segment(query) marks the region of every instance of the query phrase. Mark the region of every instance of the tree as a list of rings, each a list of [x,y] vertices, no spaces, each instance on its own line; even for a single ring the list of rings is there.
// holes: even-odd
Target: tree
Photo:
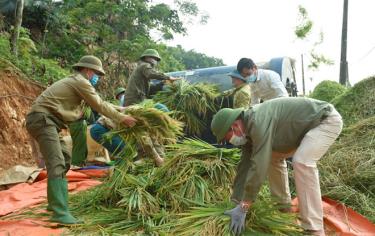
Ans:
[[[300,5],[298,6],[299,16],[299,23],[296,27],[295,30],[295,34],[299,40],[307,40],[308,38],[311,34],[313,27],[313,21],[309,18],[308,13],[306,9]],[[333,65],[333,61],[322,54],[317,52],[318,48],[319,44],[320,46],[324,41],[324,34],[321,30],[318,41],[314,42],[309,51],[310,59],[310,63],[307,67],[314,70],[317,70],[321,64],[332,65]]]
[[[13,13],[13,27],[10,41],[11,45],[11,50],[13,54],[17,57],[18,52],[17,50],[17,46],[19,35],[20,30],[22,22],[23,11],[24,5],[24,0],[0,0],[0,13],[6,14]]]
[[[213,57],[210,57],[204,54],[196,52],[193,50],[186,51],[180,46],[182,45],[177,45],[177,47],[169,47],[168,50],[171,55],[172,55],[185,66],[186,69],[195,69],[211,67],[218,66],[223,66],[224,64],[222,60],[222,59],[217,58]]]
[[[18,54],[17,49],[17,44],[19,36],[20,29],[22,22],[22,16],[24,4],[24,0],[17,0],[16,8],[15,13],[14,27],[13,30],[11,40],[12,53],[17,57]]]

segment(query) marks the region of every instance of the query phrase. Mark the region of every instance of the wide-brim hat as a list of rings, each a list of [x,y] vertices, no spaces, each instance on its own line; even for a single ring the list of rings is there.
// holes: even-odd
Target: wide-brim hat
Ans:
[[[238,71],[239,70],[233,70],[232,72],[228,73],[228,76],[236,78],[241,80],[245,82],[248,82],[247,78],[243,77]]]
[[[213,133],[217,138],[218,142],[222,141],[232,125],[244,110],[243,108],[232,109],[230,108],[224,108],[220,110],[213,116],[213,118],[211,124],[211,129]]]
[[[105,72],[102,66],[102,63],[100,59],[96,57],[91,55],[86,55],[88,56],[83,56],[79,61],[79,62],[73,65],[73,69],[84,68],[88,68],[94,70],[100,75],[102,76],[105,75]]]

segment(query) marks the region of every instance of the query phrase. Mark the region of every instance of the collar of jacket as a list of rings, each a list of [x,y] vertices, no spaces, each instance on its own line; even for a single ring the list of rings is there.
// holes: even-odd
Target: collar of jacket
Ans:
[[[89,80],[87,77],[87,75],[79,71],[77,71],[71,76],[77,78],[81,77],[85,79]]]
[[[156,67],[150,62],[144,60],[140,60],[139,64],[145,63],[151,65],[152,68]]]

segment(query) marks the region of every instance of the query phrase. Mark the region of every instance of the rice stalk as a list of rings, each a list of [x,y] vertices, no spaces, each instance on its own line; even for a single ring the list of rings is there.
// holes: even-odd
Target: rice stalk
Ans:
[[[125,111],[125,114],[130,115],[137,120],[136,125],[132,127],[125,127],[110,133],[109,137],[116,134],[120,136],[125,142],[130,145],[134,145],[137,143],[141,143],[145,142],[143,137],[149,137],[153,140],[157,141],[162,144],[171,144],[176,142],[178,138],[182,135],[182,130],[183,124],[180,122],[172,118],[166,113],[155,108],[146,106],[140,106],[136,105],[128,107]]]
[[[207,125],[205,121],[208,114],[216,111],[215,102],[215,98],[219,95],[218,88],[214,85],[202,83],[190,84],[185,80],[181,80],[168,86],[165,90],[158,92],[153,98],[153,100],[164,104],[168,107],[173,110],[172,117],[186,124],[185,131],[191,135],[199,135],[204,127]]]
[[[226,202],[214,205],[207,205],[203,207],[191,207],[188,211],[178,214],[176,220],[162,226],[160,227],[165,227],[174,235],[231,235],[230,228],[229,230],[230,217],[224,215],[225,210],[233,208],[233,204]],[[262,202],[255,203],[250,209],[247,215],[246,224],[246,229],[243,235],[257,235],[267,233],[274,235],[301,235],[301,229],[295,224],[296,216],[293,214],[280,213],[277,208],[270,202]]]

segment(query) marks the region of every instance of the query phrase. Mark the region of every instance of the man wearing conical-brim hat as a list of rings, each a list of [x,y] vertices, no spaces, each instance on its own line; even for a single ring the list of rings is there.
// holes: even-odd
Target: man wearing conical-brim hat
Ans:
[[[92,55],[88,55],[81,58],[79,62],[73,65],[75,73],[54,83],[43,92],[34,102],[26,119],[26,128],[31,135],[38,143],[46,165],[48,178],[47,185],[47,195],[48,205],[47,210],[53,211],[50,221],[65,225],[72,225],[80,223],[70,212],[68,206],[68,187],[66,178],[66,174],[70,167],[70,158],[65,154],[64,145],[60,143],[59,135],[59,131],[67,125],[80,119],[83,114],[83,108],[82,104],[85,103],[96,111],[126,126],[134,126],[136,121],[133,117],[123,114],[118,111],[110,104],[102,100],[94,88],[101,76],[105,75],[100,59]]]
[[[155,68],[161,60],[159,53],[154,49],[146,49],[140,57],[140,60],[136,68],[131,75],[128,81],[126,92],[126,97],[125,106],[136,104],[141,102],[148,97],[149,93],[149,86],[150,80],[173,81],[178,80],[177,78],[171,77],[167,75],[156,70]]]
[[[242,147],[242,156],[237,169],[237,174],[234,181],[233,188],[232,200],[238,204],[235,208],[226,212],[231,218],[231,228],[235,234],[239,234],[244,230],[246,214],[254,201],[262,185],[268,176],[270,185],[271,195],[276,202],[284,206],[291,205],[288,178],[288,173],[286,169],[280,168],[271,174],[270,169],[284,159],[293,156],[293,168],[296,190],[299,203],[299,209],[301,225],[309,235],[324,235],[323,214],[317,162],[327,151],[341,132],[343,123],[340,115],[331,104],[323,101],[305,98],[276,98],[254,106],[247,110],[225,108],[219,111],[213,118],[211,125],[212,131],[219,141],[228,141],[234,145]]]

